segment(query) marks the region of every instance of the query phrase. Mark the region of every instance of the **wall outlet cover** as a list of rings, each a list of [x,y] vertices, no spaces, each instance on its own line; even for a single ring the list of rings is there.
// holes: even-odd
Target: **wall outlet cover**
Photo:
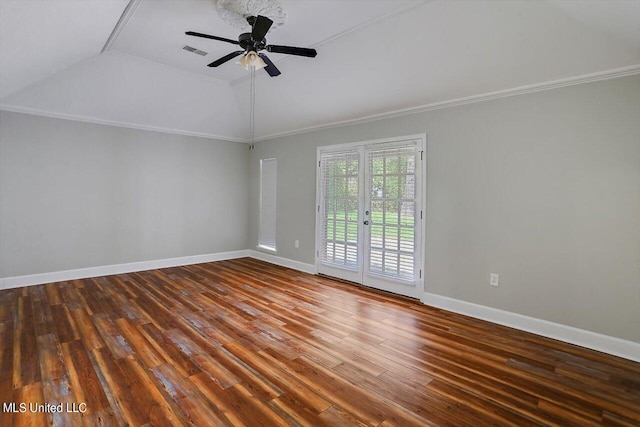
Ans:
[[[499,274],[491,273],[490,276],[490,280],[489,284],[496,287],[499,286]]]

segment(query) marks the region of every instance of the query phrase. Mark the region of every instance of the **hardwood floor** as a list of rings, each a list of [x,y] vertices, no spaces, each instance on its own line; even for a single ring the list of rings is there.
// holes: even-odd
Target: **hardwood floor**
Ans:
[[[640,425],[640,364],[571,345],[429,307],[410,300],[244,258],[233,260],[0,291],[0,402],[28,403],[68,405],[79,412],[1,412],[0,426],[21,425],[233,425],[262,426],[295,425],[378,425],[382,426],[441,425],[563,425]]]

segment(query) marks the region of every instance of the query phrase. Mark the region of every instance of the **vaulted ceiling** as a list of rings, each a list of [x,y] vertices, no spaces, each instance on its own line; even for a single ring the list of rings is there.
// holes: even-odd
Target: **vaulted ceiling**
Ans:
[[[640,71],[640,0],[565,1],[561,0],[420,0],[281,0],[288,16],[286,24],[266,35],[270,43],[317,48],[318,55],[315,59],[269,54],[283,74],[272,79],[262,71],[256,77],[256,137],[261,138],[458,99],[588,75],[599,75],[614,72],[636,73]],[[78,120],[240,141],[247,140],[249,133],[249,73],[231,61],[217,69],[205,65],[236,49],[229,44],[184,35],[189,30],[235,39],[240,31],[218,18],[214,0],[1,0],[0,5],[0,107],[4,109]],[[182,49],[186,44],[208,53],[204,57]]]

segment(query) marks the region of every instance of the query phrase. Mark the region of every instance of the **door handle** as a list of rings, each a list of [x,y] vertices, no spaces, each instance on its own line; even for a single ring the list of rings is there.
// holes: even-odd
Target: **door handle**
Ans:
[[[363,221],[364,226],[365,225],[369,225],[369,221],[368,220],[364,220],[366,221]]]

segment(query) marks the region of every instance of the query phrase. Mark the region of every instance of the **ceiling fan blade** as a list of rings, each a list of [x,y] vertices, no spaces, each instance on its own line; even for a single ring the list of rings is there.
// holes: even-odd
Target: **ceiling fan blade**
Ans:
[[[259,42],[263,40],[273,23],[272,20],[264,16],[258,15],[252,25],[252,30],[251,37],[254,41]]]
[[[189,31],[185,33],[187,35],[216,40],[230,43],[238,45],[239,43],[238,41],[221,37],[209,35],[201,33]]]
[[[235,51],[225,56],[220,58],[212,63],[208,64],[208,67],[217,67],[240,55],[244,53],[244,51]]]
[[[308,57],[316,57],[317,53],[315,49],[288,46],[274,45],[270,45],[266,47],[267,51],[277,53]]]
[[[267,65],[264,69],[271,77],[275,77],[281,74],[279,70],[273,63],[265,54],[261,53],[257,54],[262,58]]]

